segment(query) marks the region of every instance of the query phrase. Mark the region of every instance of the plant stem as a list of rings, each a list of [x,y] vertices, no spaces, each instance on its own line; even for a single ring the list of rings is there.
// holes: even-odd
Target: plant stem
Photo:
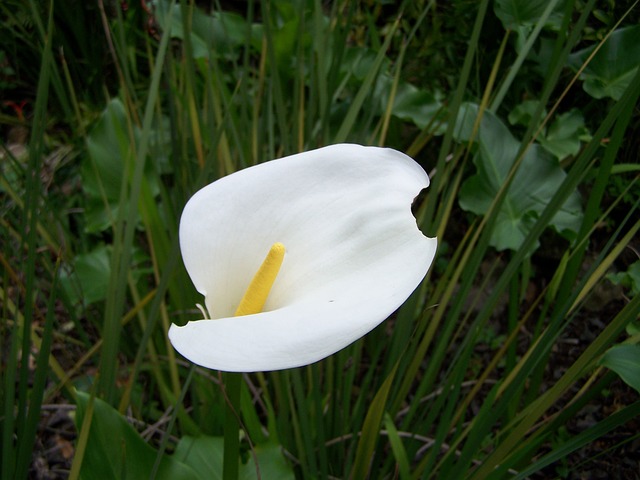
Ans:
[[[239,452],[239,431],[240,427],[239,420],[242,374],[228,372],[224,374],[224,385],[226,393],[226,411],[224,423],[224,446],[223,469],[223,480],[238,480]]]

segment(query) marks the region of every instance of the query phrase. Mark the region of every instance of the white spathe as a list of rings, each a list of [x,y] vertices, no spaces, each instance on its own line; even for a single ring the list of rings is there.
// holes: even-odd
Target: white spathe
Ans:
[[[246,372],[276,370],[306,365],[325,358],[360,338],[379,324],[402,304],[426,275],[435,255],[437,239],[425,237],[417,227],[411,208],[414,198],[430,183],[427,174],[417,163],[403,153],[390,149],[349,144],[339,144],[271,161],[236,172],[201,189],[187,203],[180,222],[180,243],[185,266],[198,291],[205,296],[205,303],[211,319],[192,321],[181,327],[172,324],[168,334],[173,346],[186,358],[201,366],[226,371]],[[283,243],[287,253],[262,313],[238,317],[232,315],[272,244]]]

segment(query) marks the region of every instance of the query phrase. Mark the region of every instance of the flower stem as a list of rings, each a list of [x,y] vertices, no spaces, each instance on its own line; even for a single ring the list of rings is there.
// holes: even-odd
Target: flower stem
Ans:
[[[237,480],[239,471],[239,436],[240,426],[239,422],[240,408],[240,401],[242,374],[238,373],[224,372],[224,383],[227,399],[224,423],[224,445],[223,468],[223,480]]]

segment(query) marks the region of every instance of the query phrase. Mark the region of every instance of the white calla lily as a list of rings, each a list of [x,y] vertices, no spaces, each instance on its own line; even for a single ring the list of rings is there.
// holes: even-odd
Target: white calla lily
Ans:
[[[201,189],[187,203],[180,222],[180,243],[185,266],[198,291],[203,294],[210,319],[188,322],[183,328],[173,324],[168,333],[173,346],[185,357],[201,366],[226,371],[246,372],[284,369],[309,364],[333,354],[372,330],[402,304],[423,279],[435,255],[436,239],[425,237],[417,227],[411,208],[414,199],[429,183],[428,176],[418,164],[406,155],[391,149],[340,144],[286,157],[245,169],[225,177]],[[273,244],[282,244],[286,253],[261,313],[233,316],[253,277]]]

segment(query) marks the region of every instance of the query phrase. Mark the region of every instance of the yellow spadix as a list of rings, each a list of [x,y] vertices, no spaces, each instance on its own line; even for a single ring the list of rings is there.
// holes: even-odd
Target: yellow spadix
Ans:
[[[285,246],[281,243],[277,242],[272,245],[265,259],[259,268],[249,285],[235,312],[235,316],[241,316],[261,313],[273,285],[281,267],[285,253]]]

